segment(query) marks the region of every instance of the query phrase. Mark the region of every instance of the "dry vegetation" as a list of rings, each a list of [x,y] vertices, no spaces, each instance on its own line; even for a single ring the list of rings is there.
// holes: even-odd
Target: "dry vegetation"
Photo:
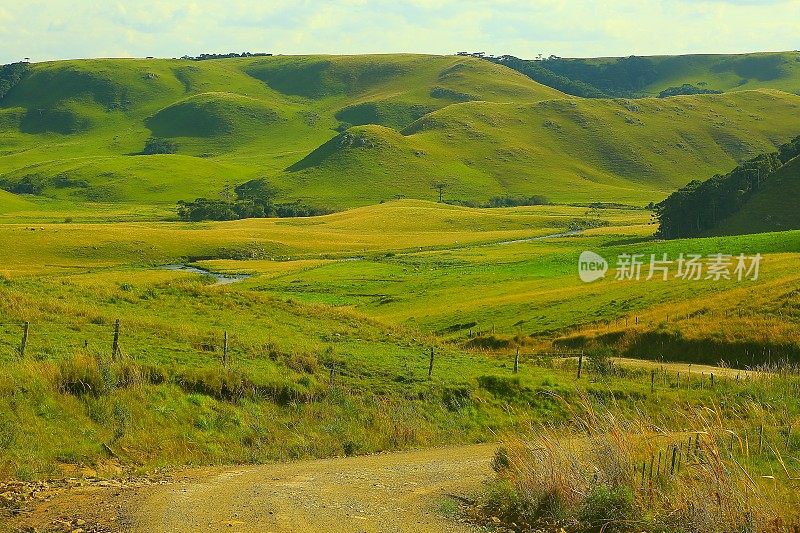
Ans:
[[[516,531],[548,530],[626,532],[654,531],[687,532],[781,532],[800,527],[800,512],[796,509],[798,474],[797,448],[791,432],[793,425],[776,426],[779,422],[770,405],[756,400],[743,401],[734,412],[713,403],[691,407],[677,418],[660,420],[643,413],[626,416],[612,406],[600,407],[586,396],[568,403],[572,418],[571,429],[538,426],[526,437],[510,437],[496,455],[493,465],[498,475],[474,512],[483,520],[502,524]],[[762,393],[780,388],[797,386],[797,375],[755,381],[750,386]]]

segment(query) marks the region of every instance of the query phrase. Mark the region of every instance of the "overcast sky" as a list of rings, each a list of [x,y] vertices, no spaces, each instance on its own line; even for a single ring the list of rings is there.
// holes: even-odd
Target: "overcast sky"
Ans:
[[[571,57],[698,53],[723,53],[800,49],[800,0],[475,0],[337,0],[326,2],[267,0],[139,0],[135,1],[43,0],[0,0],[0,62],[5,63],[28,57],[35,61],[64,58],[149,56],[172,57],[210,52],[246,51],[291,54],[412,52],[448,54],[464,50],[532,57],[539,53]]]

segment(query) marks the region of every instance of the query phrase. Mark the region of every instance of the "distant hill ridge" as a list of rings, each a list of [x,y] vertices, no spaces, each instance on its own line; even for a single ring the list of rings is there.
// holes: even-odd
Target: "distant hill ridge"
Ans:
[[[526,60],[510,56],[486,57],[490,61],[508,66],[525,74],[533,79],[557,88],[569,94],[590,98],[619,97],[637,98],[656,96],[664,97],[685,94],[698,94],[762,88],[773,88],[800,95],[800,51],[742,54],[705,54],[670,56],[634,56],[614,58],[562,58],[554,56],[537,60]]]
[[[19,65],[3,70],[5,94],[0,100],[0,180],[8,191],[78,202],[116,202],[165,206],[199,197],[220,198],[238,184],[264,177],[277,189],[280,201],[300,200],[319,207],[337,209],[370,204],[396,197],[436,199],[433,183],[443,183],[445,200],[481,203],[498,196],[546,196],[556,202],[617,202],[643,205],[660,199],[697,176],[718,173],[789,140],[795,134],[800,96],[772,89],[654,99],[580,99],[539,83],[506,66],[471,57],[392,54],[357,56],[258,56],[211,59],[112,59],[61,61]]]

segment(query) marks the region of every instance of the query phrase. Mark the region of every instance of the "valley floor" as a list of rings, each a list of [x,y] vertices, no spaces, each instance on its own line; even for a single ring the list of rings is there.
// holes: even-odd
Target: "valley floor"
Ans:
[[[554,205],[480,210],[405,199],[320,217],[199,223],[135,222],[41,222],[10,220],[0,224],[0,245],[9,251],[0,270],[0,471],[0,516],[42,529],[165,531],[266,527],[274,529],[403,530],[398,523],[422,531],[465,527],[457,521],[442,522],[463,496],[490,478],[491,447],[446,449],[373,456],[378,452],[491,442],[548,425],[568,434],[576,423],[575,406],[586,403],[623,418],[643,413],[666,431],[683,431],[694,413],[718,404],[719,436],[732,460],[742,460],[752,472],[778,480],[788,509],[795,509],[800,382],[794,368],[774,381],[764,373],[731,371],[798,358],[800,231],[662,242],[654,240],[649,210]],[[616,279],[612,265],[605,278],[586,285],[577,275],[578,257],[589,249],[612,261],[622,254],[657,255],[763,254],[759,281],[654,279]],[[247,274],[240,282],[222,285],[212,276],[162,267],[183,263],[221,274]],[[160,486],[146,480],[188,465],[207,467]],[[636,464],[673,452],[664,447],[632,451]],[[761,445],[734,450],[729,434]],[[61,491],[67,477],[86,479],[78,490]],[[17,499],[18,487],[50,499]],[[583,354],[582,378],[576,379],[576,353]],[[634,483],[636,505],[650,505]]]

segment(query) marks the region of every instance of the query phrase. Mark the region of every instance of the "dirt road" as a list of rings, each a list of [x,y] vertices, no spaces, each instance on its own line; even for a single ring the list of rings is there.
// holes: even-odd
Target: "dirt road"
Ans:
[[[623,366],[658,370],[662,369],[674,373],[679,372],[685,376],[688,373],[699,376],[703,374],[709,377],[712,373],[717,377],[721,377],[734,379],[738,376],[742,379],[761,377],[770,377],[769,373],[753,370],[744,370],[726,367],[722,367],[710,365],[669,362],[662,362],[650,360],[627,358],[613,358],[613,360]]]
[[[447,513],[458,508],[460,500],[474,495],[491,475],[489,463],[497,445],[470,446],[435,448],[408,452],[253,466],[187,470],[168,483],[129,490],[115,490],[103,493],[95,487],[82,495],[65,493],[47,503],[39,513],[34,509],[23,526],[46,526],[58,520],[81,525],[85,531],[187,532],[208,531],[257,532],[464,532],[476,530]],[[116,511],[108,523],[96,509],[112,509]]]

